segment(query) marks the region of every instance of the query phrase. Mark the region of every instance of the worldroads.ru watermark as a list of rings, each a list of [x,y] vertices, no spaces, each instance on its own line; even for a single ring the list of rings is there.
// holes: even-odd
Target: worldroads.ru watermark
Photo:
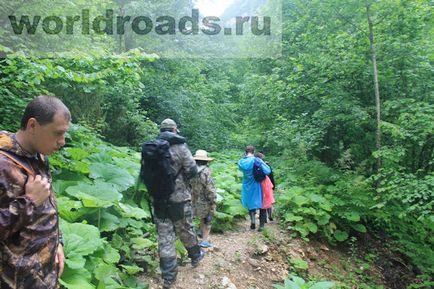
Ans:
[[[35,35],[38,30],[50,35],[55,35],[63,33],[67,35],[72,35],[78,33],[84,35],[88,35],[92,32],[97,34],[118,35],[123,35],[129,30],[138,35],[146,35],[153,32],[159,35],[174,35],[178,32],[184,35],[197,35],[202,32],[205,35],[217,35],[221,33],[224,35],[243,35],[245,32],[245,28],[253,35],[257,36],[266,35],[271,35],[271,17],[267,16],[236,16],[234,20],[235,27],[223,27],[220,23],[221,19],[216,16],[210,16],[200,17],[199,9],[191,9],[191,16],[183,16],[178,21],[172,16],[159,16],[154,19],[148,16],[115,16],[114,10],[110,9],[106,10],[105,15],[99,15],[91,18],[89,9],[82,9],[81,15],[67,16],[62,17],[53,15],[44,17],[38,16],[21,15],[19,19],[14,15],[8,16],[13,33],[17,35],[27,34],[28,35]]]
[[[39,57],[74,57],[78,55],[90,55],[98,57],[108,57],[129,51],[140,51],[137,53],[155,54],[163,58],[274,58],[282,55],[282,0],[233,0],[221,2],[216,1],[142,0],[103,1],[61,0],[37,0],[18,2],[7,0],[0,0],[0,56],[2,49],[10,54],[16,53]],[[225,3],[232,3],[223,10],[216,11],[207,6],[195,4],[200,2]]]

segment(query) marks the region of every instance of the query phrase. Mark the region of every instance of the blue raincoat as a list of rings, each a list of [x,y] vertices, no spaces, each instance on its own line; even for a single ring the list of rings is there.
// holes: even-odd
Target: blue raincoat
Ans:
[[[238,161],[238,165],[239,169],[243,172],[242,187],[241,201],[243,206],[250,210],[253,209],[257,209],[262,207],[262,193],[261,184],[255,181],[253,175],[253,165],[255,160],[255,156],[246,156]],[[271,171],[270,167],[264,162],[260,159],[256,158],[261,164],[262,171],[267,175],[269,175]]]

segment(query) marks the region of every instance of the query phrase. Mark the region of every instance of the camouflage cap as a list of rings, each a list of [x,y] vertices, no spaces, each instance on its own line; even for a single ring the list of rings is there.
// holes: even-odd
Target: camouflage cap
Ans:
[[[177,126],[176,122],[169,118],[166,118],[168,119],[163,120],[160,125],[160,129],[171,129],[175,128],[176,130]]]

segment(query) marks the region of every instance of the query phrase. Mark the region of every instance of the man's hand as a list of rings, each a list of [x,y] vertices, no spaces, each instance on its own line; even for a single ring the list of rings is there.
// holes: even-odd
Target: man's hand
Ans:
[[[60,243],[58,246],[58,247],[55,259],[55,261],[58,266],[58,276],[60,277],[63,273],[64,267],[64,263],[65,259],[63,247]]]
[[[47,178],[43,178],[40,174],[35,176],[36,177],[30,176],[25,186],[25,192],[26,196],[30,198],[35,204],[37,206],[39,206],[44,203],[47,198],[49,197],[50,193],[50,183],[49,183]]]

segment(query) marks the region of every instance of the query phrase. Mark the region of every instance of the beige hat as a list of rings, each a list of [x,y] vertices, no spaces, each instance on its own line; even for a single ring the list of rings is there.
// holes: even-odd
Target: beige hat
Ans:
[[[214,159],[209,157],[208,158],[208,153],[204,150],[197,150],[194,156],[192,157],[196,160],[208,161],[212,161]]]

